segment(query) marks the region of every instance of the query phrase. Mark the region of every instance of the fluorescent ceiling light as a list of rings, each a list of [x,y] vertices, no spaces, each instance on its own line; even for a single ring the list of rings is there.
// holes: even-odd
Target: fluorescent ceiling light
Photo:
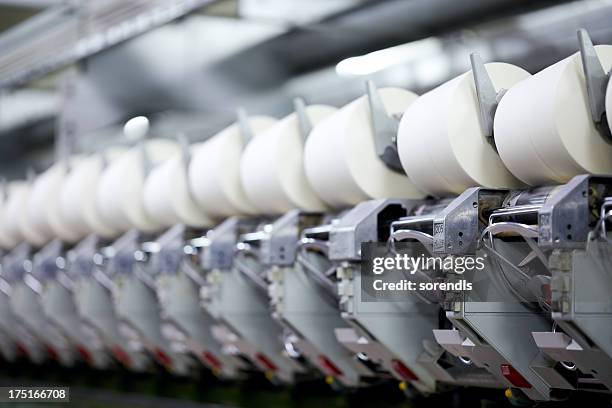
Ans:
[[[342,76],[360,76],[369,75],[400,64],[404,64],[437,54],[442,52],[441,41],[433,36],[425,39],[369,53],[364,55],[347,58],[339,62],[336,66],[336,72]]]

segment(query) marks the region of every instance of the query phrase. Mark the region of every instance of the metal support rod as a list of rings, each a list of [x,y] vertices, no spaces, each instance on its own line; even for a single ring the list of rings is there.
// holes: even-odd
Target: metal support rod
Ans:
[[[295,111],[297,116],[298,124],[301,137],[304,142],[312,130],[313,126],[308,115],[306,111],[306,106],[305,101],[301,98],[295,98],[293,102]]]
[[[471,53],[470,59],[479,107],[481,128],[484,136],[493,142],[493,128],[495,112],[503,94],[504,90],[497,92],[483,62],[478,53]]]
[[[177,134],[176,139],[179,145],[181,152],[181,157],[186,167],[187,167],[190,161],[191,157],[190,151],[189,148],[189,142],[187,138],[184,133],[181,133]]]
[[[139,141],[139,147],[142,159],[142,163],[143,173],[145,177],[149,174],[152,169],[152,163],[147,150],[144,139],[143,139]]]
[[[190,149],[189,142],[187,138],[184,133],[179,133],[176,137],[180,147],[181,151],[181,159],[185,176],[187,179],[189,172],[189,167],[191,159],[191,154]],[[186,188],[187,186],[187,192],[189,197],[194,201],[194,195],[191,188],[190,183],[187,183]]]
[[[238,125],[240,130],[243,143],[243,148],[253,139],[254,135],[249,123],[248,118],[248,114],[244,108],[239,108],[237,111]]]
[[[604,69],[588,33],[585,29],[579,29],[577,33],[579,44],[581,60],[584,73],[587,92],[587,96],[592,119],[595,124],[598,131],[608,143],[612,143],[612,136],[607,123],[605,104],[605,98],[610,75]]]
[[[399,121],[388,113],[380,96],[376,87],[372,81],[367,81],[367,94],[370,107],[372,126],[376,151],[377,154],[389,169],[399,173],[404,173],[399,157],[397,149],[397,133],[399,126]]]

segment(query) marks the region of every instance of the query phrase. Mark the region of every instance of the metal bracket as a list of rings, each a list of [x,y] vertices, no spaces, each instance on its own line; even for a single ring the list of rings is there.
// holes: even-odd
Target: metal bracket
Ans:
[[[253,139],[254,135],[248,120],[248,114],[244,108],[239,108],[237,111],[238,124],[241,135],[243,142],[243,148]]]
[[[376,151],[377,155],[389,169],[399,173],[404,174],[404,170],[401,164],[397,148],[397,133],[399,126],[399,120],[388,114],[383,102],[373,81],[367,81],[367,94],[370,107],[372,127]]]
[[[179,144],[181,152],[181,159],[185,176],[187,179],[189,172],[189,167],[191,160],[191,155],[189,142],[186,136],[182,133],[179,133],[176,138]],[[187,183],[187,192],[191,200],[194,201],[195,197],[190,186],[190,183]]]
[[[303,141],[305,142],[313,127],[312,123],[306,111],[306,105],[304,99],[300,98],[295,98],[293,102],[294,104],[294,109],[296,113],[298,122],[299,131]]]
[[[362,202],[341,216],[337,222],[333,223],[332,228],[329,233],[329,259],[333,261],[361,261],[361,243],[378,242],[385,239],[378,233],[384,230],[391,233],[391,221],[408,215],[418,203],[417,201],[398,199],[378,199]]]
[[[434,217],[433,226],[433,249],[434,253],[449,255],[471,255],[476,253],[480,235],[484,227],[482,214],[485,214],[493,209],[499,208],[503,205],[503,201],[509,192],[508,190],[498,190],[476,187],[472,187],[465,191]]]
[[[176,274],[180,270],[181,264],[185,256],[184,248],[185,242],[186,227],[181,224],[177,224],[162,234],[156,241],[159,245],[159,251],[151,256],[151,266],[157,275],[158,273],[170,275]]]
[[[538,243],[542,248],[583,249],[587,244],[592,221],[591,216],[591,202],[598,197],[606,197],[608,191],[612,191],[612,178],[603,176],[578,175],[562,186],[544,203],[538,214],[539,236]]]
[[[267,226],[263,228],[264,236],[260,245],[261,260],[263,264],[268,266],[272,265],[287,266],[294,264],[297,258],[298,248],[301,231],[305,228],[312,227],[320,224],[323,214],[311,212],[304,212],[300,210],[291,210]]]
[[[84,276],[90,275],[94,266],[94,257],[98,250],[98,246],[100,242],[100,238],[96,235],[92,234],[79,242],[76,247],[69,251],[67,255],[68,261],[68,273],[71,277]]]
[[[483,62],[478,53],[472,53],[470,56],[472,71],[480,112],[480,122],[482,131],[488,142],[496,149],[494,137],[494,118],[498,105],[506,90],[502,89],[497,92]]]
[[[22,278],[26,271],[26,264],[29,260],[32,250],[30,244],[23,242],[7,254],[4,255],[1,264],[2,266],[1,275],[10,283],[16,282]]]
[[[598,131],[607,143],[612,144],[612,135],[609,127],[607,121],[605,105],[605,98],[610,75],[606,73],[598,56],[588,32],[584,29],[577,30],[577,32],[582,63],[586,84],[588,101],[592,119]]]
[[[207,233],[207,237],[210,243],[206,250],[202,251],[200,259],[201,265],[204,270],[223,269],[230,269],[234,258],[239,237],[243,231],[250,231],[256,228],[259,220],[252,218],[231,217],[227,219],[212,230]]]
[[[57,262],[59,257],[61,257],[63,248],[63,244],[60,239],[55,239],[38,251],[33,257],[33,275],[40,280],[44,280],[55,277],[59,268]]]
[[[125,233],[112,243],[112,255],[109,255],[109,261],[107,270],[108,276],[123,275],[131,273],[136,262],[134,258],[135,252],[139,250],[139,242],[141,235],[139,231],[132,229]]]

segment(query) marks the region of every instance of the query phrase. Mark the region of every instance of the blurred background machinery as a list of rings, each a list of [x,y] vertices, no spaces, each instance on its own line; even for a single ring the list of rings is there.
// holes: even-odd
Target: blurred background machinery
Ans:
[[[605,0],[563,1],[472,0],[459,2],[448,0],[386,0],[282,1],[278,0],[162,1],[40,1],[2,1],[0,49],[0,133],[2,173],[11,176],[23,175],[29,166],[40,170],[50,163],[54,131],[89,150],[98,143],[111,143],[109,136],[120,135],[115,126],[135,115],[149,115],[153,121],[153,134],[184,133],[193,140],[203,140],[233,120],[236,106],[243,106],[249,111],[277,115],[287,114],[295,95],[340,106],[363,92],[363,78],[374,78],[380,86],[393,83],[421,93],[468,69],[470,52],[479,52],[484,59],[510,62],[535,72],[575,50],[575,29],[586,26],[596,44],[609,42],[612,34],[609,24],[612,4]]]

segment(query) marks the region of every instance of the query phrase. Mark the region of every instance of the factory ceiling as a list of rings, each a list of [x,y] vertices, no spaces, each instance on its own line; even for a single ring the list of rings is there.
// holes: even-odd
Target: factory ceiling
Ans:
[[[34,16],[0,35],[0,49],[24,53],[28,57],[3,65],[14,53],[0,52],[0,83],[12,85],[0,98],[9,101],[3,112],[26,105],[24,95],[45,99],[44,109],[14,114],[9,122],[0,115],[0,145],[14,157],[39,145],[44,151],[52,140],[58,114],[69,114],[79,119],[79,134],[95,134],[134,115],[142,114],[163,118],[158,127],[160,132],[177,131],[184,127],[197,138],[206,137],[234,119],[236,106],[243,106],[251,111],[279,115],[285,114],[292,97],[299,95],[313,101],[341,104],[363,92],[363,78],[368,76],[382,83],[401,85],[421,92],[467,69],[469,52],[478,51],[488,60],[495,59],[518,64],[535,73],[548,61],[570,54],[576,27],[586,23],[595,28],[591,33],[596,42],[609,41],[612,37],[608,22],[612,13],[612,0],[557,1],[543,0],[317,0],[236,0],[181,2],[192,8],[175,9],[142,30],[125,31],[103,43],[94,41],[75,43],[78,53],[64,59],[46,60],[26,41],[41,35],[57,22],[63,22],[67,38],[74,38],[75,13],[63,1],[0,1],[0,29],[29,16]],[[159,0],[142,0],[127,2],[105,0],[96,2],[96,10],[107,13],[104,19],[89,19],[88,33],[138,16],[150,8],[170,4]],[[364,74],[355,63],[372,60],[371,52],[383,49],[402,56],[393,64]],[[60,103],[57,94],[62,92],[61,80],[67,71],[75,75],[79,97],[72,104]],[[63,40],[49,45],[68,44]],[[28,6],[16,9],[15,3]]]

